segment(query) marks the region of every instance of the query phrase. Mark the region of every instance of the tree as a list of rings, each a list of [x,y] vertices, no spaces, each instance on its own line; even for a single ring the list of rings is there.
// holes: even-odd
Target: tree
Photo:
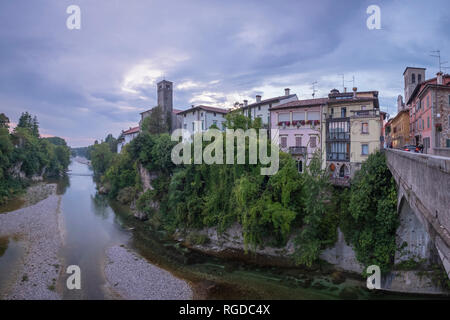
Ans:
[[[118,140],[114,138],[112,134],[108,134],[106,138],[105,139],[105,143],[107,143],[109,145],[111,152],[116,153],[117,153],[117,150]]]
[[[112,162],[113,158],[113,154],[110,149],[109,145],[106,143],[102,143],[100,144],[96,144],[93,148],[91,154],[91,159],[93,168],[96,175],[97,176],[102,176],[110,166]]]
[[[344,233],[349,240],[354,245],[357,259],[366,266],[374,264],[379,266],[383,272],[388,271],[393,262],[394,255],[396,250],[395,235],[399,222],[397,212],[397,194],[395,182],[386,164],[386,160],[384,154],[378,152],[370,155],[366,161],[362,164],[361,170],[357,172],[353,180],[348,208],[344,213],[345,220],[343,226]]]
[[[32,135],[36,137],[39,137],[39,123],[36,116],[32,117],[32,115],[27,112],[23,112],[25,113],[22,113],[16,128],[23,128],[29,130]]]
[[[1,113],[0,116],[0,128],[4,128],[9,129],[9,125],[10,121],[8,117],[3,113]]]
[[[160,134],[169,132],[169,127],[170,123],[166,120],[168,115],[164,115],[162,107],[156,105],[151,111],[150,115],[144,118],[142,123],[141,128],[143,132],[147,132],[151,134]]]

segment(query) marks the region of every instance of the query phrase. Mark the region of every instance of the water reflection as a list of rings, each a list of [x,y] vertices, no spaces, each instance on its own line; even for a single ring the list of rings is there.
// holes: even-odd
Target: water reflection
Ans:
[[[8,284],[12,283],[12,278],[14,270],[16,270],[20,262],[20,258],[24,252],[24,247],[23,243],[19,237],[15,236],[16,237],[0,237],[0,297],[2,292],[4,292]]]

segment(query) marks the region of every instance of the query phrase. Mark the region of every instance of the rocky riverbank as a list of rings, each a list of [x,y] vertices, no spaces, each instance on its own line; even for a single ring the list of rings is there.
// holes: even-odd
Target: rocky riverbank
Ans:
[[[60,299],[61,297],[56,291],[56,283],[60,273],[60,261],[58,255],[63,240],[60,223],[60,205],[61,197],[56,195],[56,184],[46,185],[39,184],[30,188],[25,199],[27,203],[34,203],[33,205],[4,214],[0,214],[0,237],[20,237],[24,245],[23,253],[17,266],[9,279],[7,285],[3,286],[4,290],[0,294],[0,299]],[[35,202],[49,194],[47,198],[36,203]]]
[[[105,267],[105,274],[108,284],[109,290],[113,292],[113,296],[117,296],[124,299],[143,300],[181,300],[192,299],[193,295],[191,288],[187,282],[177,278],[167,271],[149,263],[145,259],[134,252],[122,246],[113,246],[106,251],[108,261]]]

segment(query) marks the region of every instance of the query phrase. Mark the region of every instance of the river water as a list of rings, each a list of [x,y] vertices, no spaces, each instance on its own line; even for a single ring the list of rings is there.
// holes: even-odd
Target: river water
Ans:
[[[130,214],[128,209],[98,194],[91,170],[87,165],[72,160],[69,169],[69,178],[59,183],[58,191],[62,196],[61,211],[65,232],[65,242],[61,251],[61,257],[64,266],[77,265],[81,270],[81,290],[67,290],[66,285],[67,274],[63,273],[57,285],[58,290],[63,293],[63,299],[106,299],[110,298],[105,287],[105,278],[103,272],[106,261],[105,252],[108,247],[115,245],[124,245],[136,251],[152,263],[167,270],[176,276],[189,282],[194,290],[194,298],[209,299],[331,299],[349,298],[372,299],[415,298],[421,297],[369,292],[364,286],[362,279],[348,277],[343,281],[335,282],[329,273],[304,271],[296,268],[263,267],[241,262],[206,256],[182,247],[175,242],[152,230],[148,224],[135,220]],[[17,259],[20,251],[20,239],[3,239],[4,247],[0,255],[0,271]]]

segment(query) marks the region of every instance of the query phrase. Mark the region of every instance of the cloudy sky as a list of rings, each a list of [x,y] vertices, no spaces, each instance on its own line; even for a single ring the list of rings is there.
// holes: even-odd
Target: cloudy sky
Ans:
[[[351,88],[353,75],[358,90],[379,90],[381,109],[395,115],[397,95],[403,93],[402,74],[406,66],[427,67],[427,79],[438,71],[437,59],[430,56],[430,51],[440,49],[444,60],[450,60],[449,21],[450,1],[388,0],[327,1],[195,0],[47,0],[2,0],[0,6],[0,112],[5,112],[14,123],[24,110],[38,116],[42,134],[65,137],[71,146],[84,146],[111,133],[116,136],[123,130],[138,124],[139,113],[156,105],[156,82],[164,78],[174,82],[174,108],[184,109],[193,104],[231,107],[234,102],[248,99],[251,103],[259,93],[265,98],[281,95],[287,86],[302,99],[311,98],[312,82],[318,81],[316,97],[325,96],[333,88],[342,89],[342,73],[345,77],[347,87]],[[366,25],[367,7],[376,3],[381,9],[381,30],[369,30]],[[81,8],[81,30],[70,30],[66,27],[67,7],[75,4]]]

